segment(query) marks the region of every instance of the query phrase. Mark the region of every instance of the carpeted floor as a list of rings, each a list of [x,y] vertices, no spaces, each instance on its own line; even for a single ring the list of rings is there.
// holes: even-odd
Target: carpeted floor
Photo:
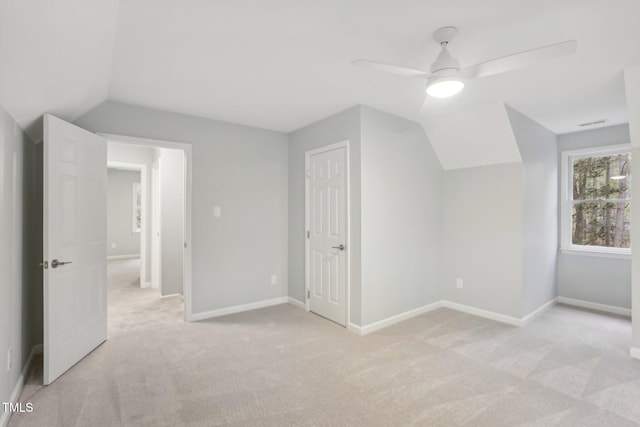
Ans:
[[[526,327],[517,328],[446,309],[434,311],[361,338],[328,321],[287,304],[194,323],[182,323],[182,302],[176,298],[160,300],[154,290],[137,288],[134,278],[137,263],[120,260],[109,265],[110,287],[109,340],[47,388],[40,385],[41,369],[34,370],[20,400],[33,403],[34,413],[13,415],[10,426],[108,426],[131,425],[162,426],[412,426],[551,426],[628,426],[640,424],[640,362],[629,358],[630,320],[559,305],[554,307]]]

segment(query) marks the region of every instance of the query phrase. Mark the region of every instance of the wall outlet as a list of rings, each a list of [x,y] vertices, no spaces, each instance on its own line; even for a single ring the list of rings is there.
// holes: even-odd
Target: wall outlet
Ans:
[[[218,218],[221,217],[221,207],[219,206],[214,206],[214,217]]]
[[[111,246],[112,249],[114,249],[118,246],[117,245],[116,243],[112,243]]]
[[[459,278],[457,278],[456,281],[456,288],[459,289],[463,289],[463,279]]]
[[[7,371],[10,371],[12,368],[13,363],[12,359],[13,353],[13,349],[11,348],[10,347],[7,353]]]
[[[277,283],[277,276],[274,274],[272,274],[271,277],[271,285],[276,285]]]

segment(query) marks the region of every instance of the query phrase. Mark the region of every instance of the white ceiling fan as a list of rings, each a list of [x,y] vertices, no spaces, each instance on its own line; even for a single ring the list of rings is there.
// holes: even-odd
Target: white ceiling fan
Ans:
[[[452,56],[447,49],[449,43],[459,30],[455,27],[449,26],[436,30],[433,34],[434,40],[441,45],[442,49],[435,61],[431,66],[429,72],[407,68],[379,62],[362,59],[354,60],[352,64],[404,76],[427,79],[426,93],[430,96],[442,98],[454,95],[463,89],[465,80],[474,79],[528,67],[549,60],[566,56],[575,53],[577,45],[576,40],[570,40],[533,49],[494,59],[462,69],[458,60]]]

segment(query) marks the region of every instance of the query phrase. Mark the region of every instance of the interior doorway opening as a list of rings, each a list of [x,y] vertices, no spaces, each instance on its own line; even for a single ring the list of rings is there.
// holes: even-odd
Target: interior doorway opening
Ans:
[[[119,219],[109,218],[108,225],[119,226],[121,235],[128,232],[131,241],[137,239],[139,251],[128,256],[119,250],[120,242],[116,241],[117,234],[108,229],[108,250],[110,254],[108,269],[109,290],[117,293],[132,288],[151,288],[142,293],[138,291],[133,299],[143,295],[151,299],[169,298],[179,300],[184,319],[189,320],[187,283],[190,277],[189,260],[191,254],[187,252],[188,232],[188,162],[190,155],[190,145],[106,135],[109,175],[116,177],[129,176],[125,181],[131,186],[120,185],[120,193],[129,191],[128,204],[117,206]],[[118,301],[126,303],[127,299],[120,296],[114,299],[109,295],[109,302]],[[109,314],[120,312],[109,307]],[[126,200],[124,194],[119,194],[120,201]],[[137,270],[140,280],[136,283],[135,278]],[[139,180],[134,182],[137,173]]]

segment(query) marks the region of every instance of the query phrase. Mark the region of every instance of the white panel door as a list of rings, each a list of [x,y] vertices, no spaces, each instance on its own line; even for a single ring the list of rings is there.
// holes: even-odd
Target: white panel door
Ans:
[[[49,263],[44,270],[44,383],[49,384],[107,339],[106,260],[106,209],[107,161],[106,140],[96,135],[50,115],[44,115],[44,242],[43,259]]]
[[[310,310],[341,325],[346,326],[347,296],[347,180],[347,153],[346,143],[340,143],[307,153],[307,239],[307,296]]]

